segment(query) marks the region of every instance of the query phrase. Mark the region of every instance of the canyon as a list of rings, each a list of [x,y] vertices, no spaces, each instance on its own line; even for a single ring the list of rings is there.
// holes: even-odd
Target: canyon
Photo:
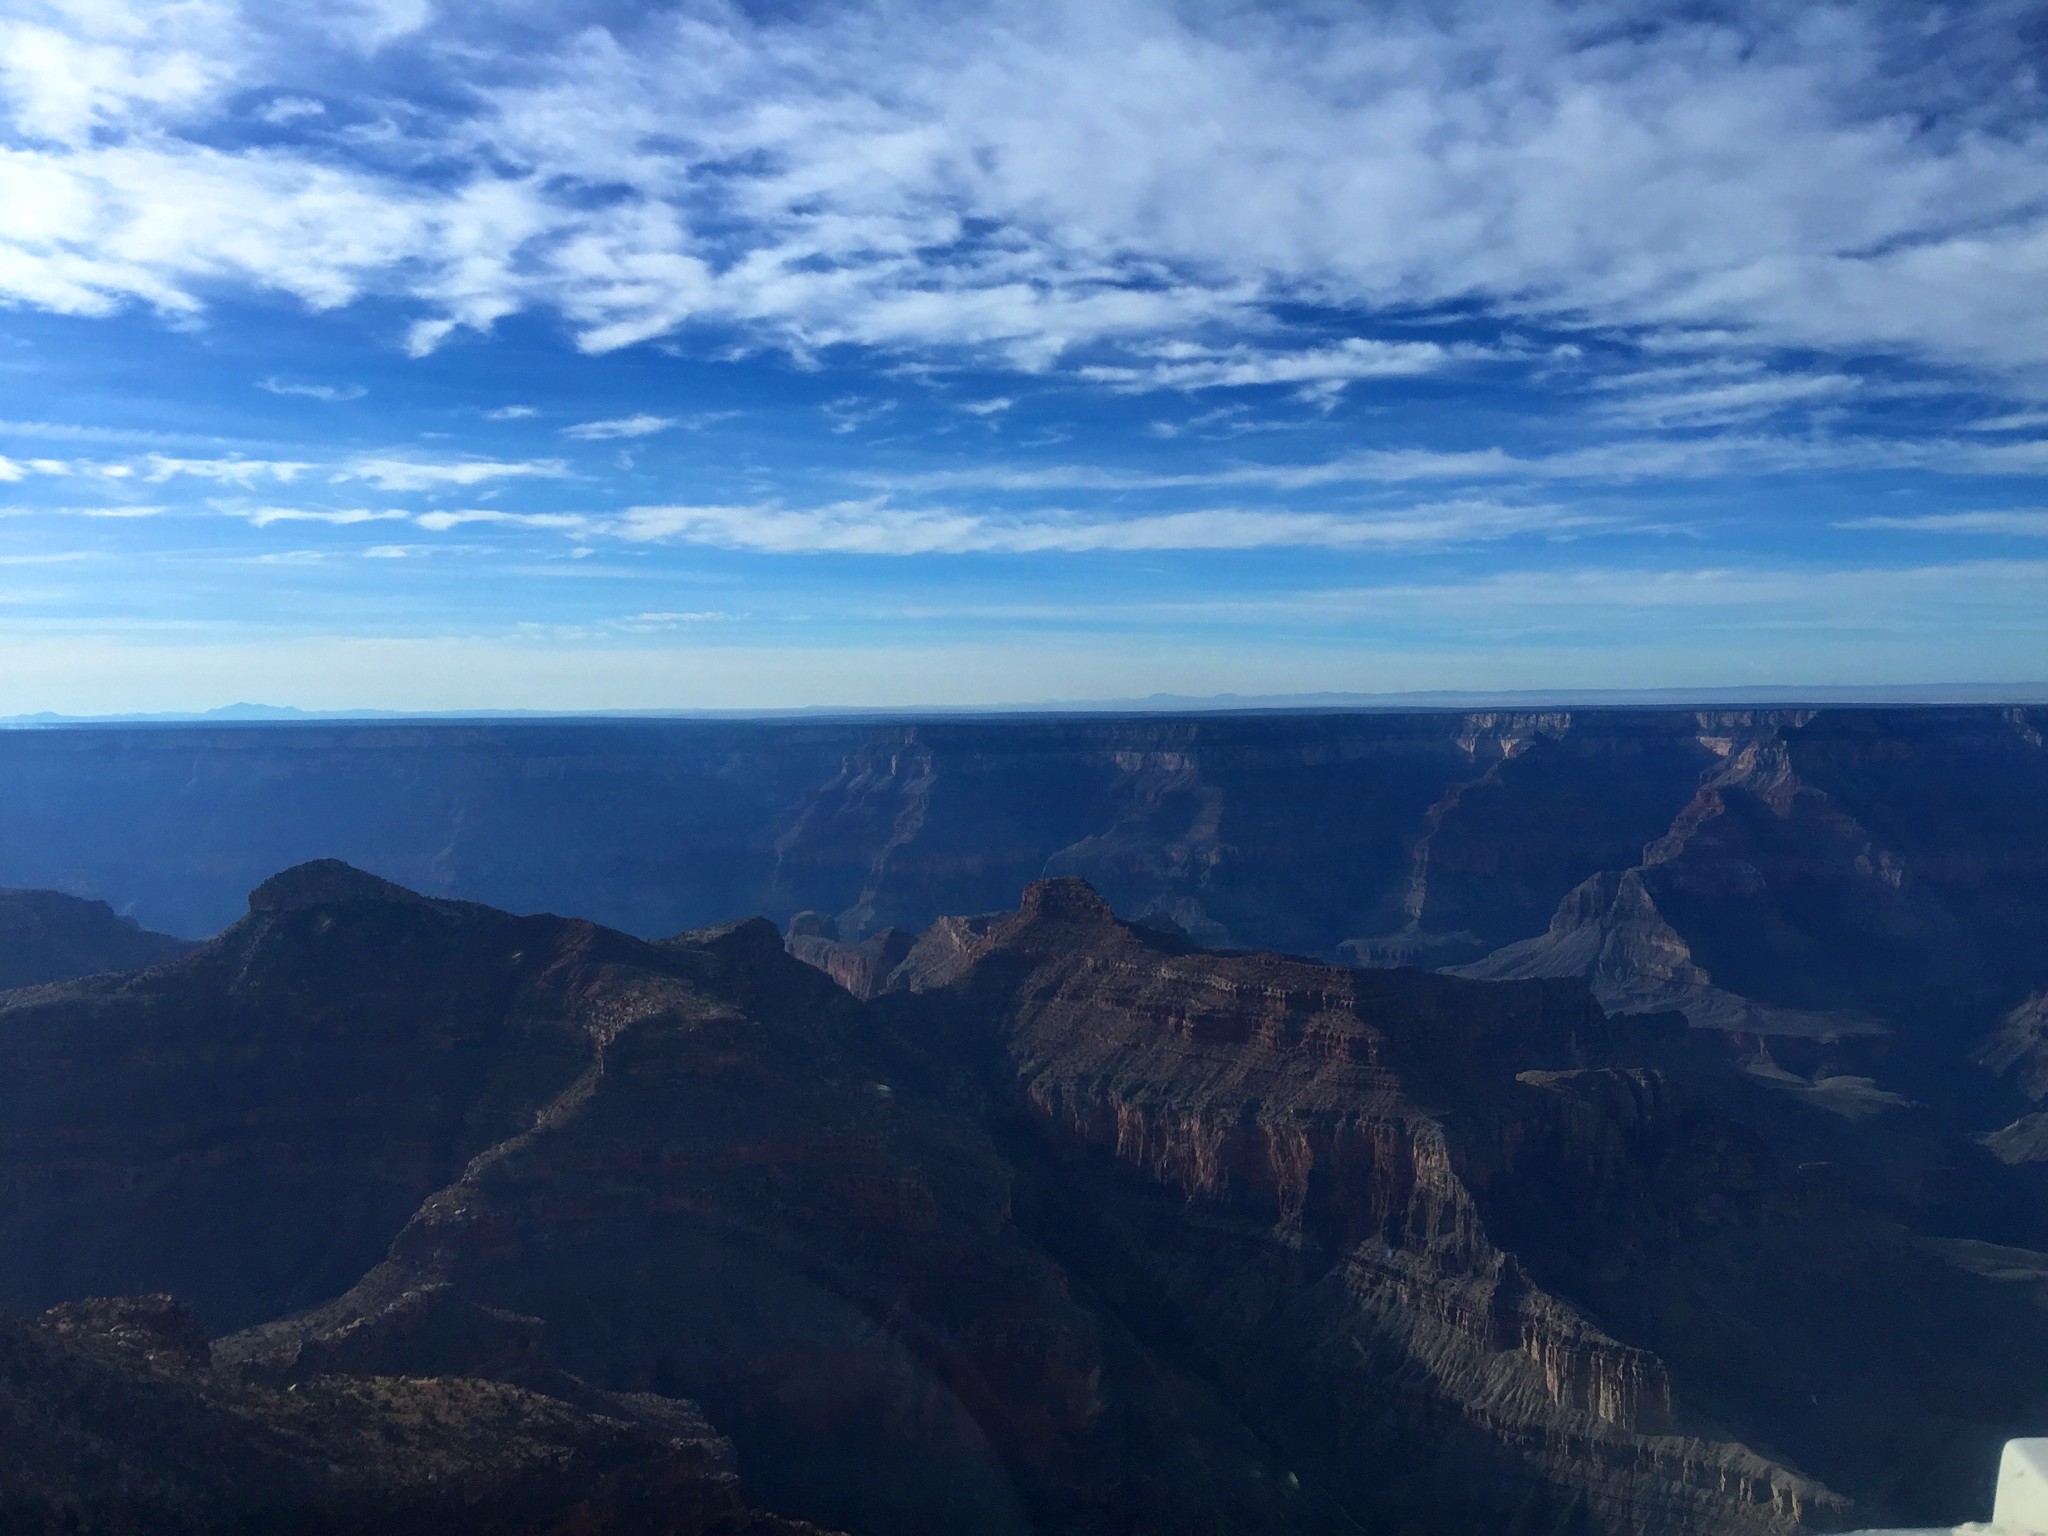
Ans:
[[[2040,710],[1904,709],[95,729],[0,736],[0,881],[0,946],[22,976],[0,1008],[0,1401],[29,1453],[0,1468],[0,1502],[106,1520],[89,1491],[116,1438],[135,1442],[119,1495],[152,1533],[258,1518],[297,1485],[341,1528],[474,1517],[475,1528],[1063,1532],[1297,1531],[1766,1532],[1948,1522],[1982,1502],[2003,1440],[2048,1426],[2048,780]],[[310,1482],[293,1469],[328,1438],[339,1448]]]

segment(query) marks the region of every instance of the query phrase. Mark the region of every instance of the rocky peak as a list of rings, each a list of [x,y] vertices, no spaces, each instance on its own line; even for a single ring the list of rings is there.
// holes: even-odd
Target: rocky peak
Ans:
[[[423,904],[427,898],[336,859],[320,859],[297,865],[266,880],[249,894],[249,911],[283,913],[336,904],[371,902],[412,905]]]
[[[1063,876],[1036,881],[1025,888],[1020,905],[1019,917],[1022,922],[1051,921],[1097,925],[1115,924],[1117,920],[1111,907],[1086,880],[1077,877]]]
[[[783,935],[769,919],[751,917],[682,935],[674,942],[704,951],[742,970],[771,968],[781,963],[784,955]]]

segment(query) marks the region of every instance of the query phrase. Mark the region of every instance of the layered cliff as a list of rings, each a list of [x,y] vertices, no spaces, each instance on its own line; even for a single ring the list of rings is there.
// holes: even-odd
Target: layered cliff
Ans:
[[[1081,886],[1036,886],[1017,915],[936,925],[892,976],[889,1006],[934,1032],[983,1034],[994,1091],[1013,1095],[1062,1210],[1069,1258],[1105,1293],[1142,1296],[1167,1328],[1198,1345],[1261,1429],[1329,1486],[1407,1508],[1416,1520],[1494,1520],[1509,1505],[1606,1529],[1735,1529],[1744,1522],[1841,1519],[1844,1499],[1891,1520],[1942,1508],[1913,1482],[1948,1455],[1960,1472],[1941,1497],[1970,1498],[1982,1441],[2048,1411],[2038,1385],[2014,1380],[2010,1358],[2048,1358],[2048,1334],[2029,1298],[1930,1259],[1897,1228],[1844,1199],[1829,1170],[1786,1167],[1761,1138],[1646,1062],[1687,1057],[1672,1023],[1611,1021],[1573,983],[1474,984],[1409,972],[1350,973],[1266,955],[1208,955],[1119,923]],[[1463,1436],[1460,1473],[1449,1476],[1442,1446]]]
[[[1989,965],[2002,981],[2018,964],[2015,927],[2048,901],[2048,768],[2040,711],[1983,707],[1731,711],[1645,710],[965,719],[908,722],[630,722],[70,729],[0,735],[0,880],[95,894],[167,932],[209,933],[236,917],[247,887],[299,859],[338,854],[431,894],[576,913],[647,935],[753,912],[827,914],[850,943],[890,925],[917,932],[942,914],[994,910],[1044,874],[1085,876],[1123,916],[1165,918],[1202,941],[1380,962],[1462,963],[1543,932],[1564,896],[1593,876],[1645,865],[1649,846],[1694,824],[1697,850],[1725,849],[1723,883],[1681,882],[1711,897],[1745,861],[1773,894],[1759,915],[1812,945],[1821,980],[1862,974],[1864,915],[1903,920],[1872,976],[1890,991],[1914,964],[1948,965],[1944,982]],[[1747,969],[1748,938],[1709,909],[1675,903],[1663,911],[1724,990],[1761,997],[1787,978],[1771,945],[1759,957],[1777,979],[1759,989]],[[1859,859],[1898,878],[1901,905],[1858,895]],[[1701,788],[1716,779],[1727,792],[1702,821]]]

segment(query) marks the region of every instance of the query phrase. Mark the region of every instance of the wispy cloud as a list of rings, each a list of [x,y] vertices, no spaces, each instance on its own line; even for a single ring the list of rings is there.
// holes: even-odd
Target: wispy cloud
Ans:
[[[253,459],[238,457],[202,459],[149,454],[140,462],[143,479],[156,483],[187,477],[250,488],[263,481],[289,483],[318,466],[306,461]],[[126,466],[101,466],[103,472],[111,468],[120,469]]]
[[[442,531],[470,524],[485,524],[573,532],[588,528],[592,521],[579,513],[519,513],[487,508],[473,508],[421,513],[413,519],[420,527],[433,531]]]
[[[273,506],[262,506],[248,509],[229,509],[229,514],[246,520],[260,528],[274,525],[309,523],[336,526],[350,526],[367,523],[405,520],[412,515],[404,510],[359,508],[331,509]]]
[[[1916,515],[1873,515],[1836,522],[1834,526],[1847,529],[1885,529],[1944,534],[1979,534],[2030,537],[2048,537],[2048,509],[2011,509]]]
[[[1078,370],[1081,377],[1125,391],[1160,389],[1193,390],[1260,385],[1289,385],[1324,396],[1360,379],[1405,378],[1439,371],[1454,362],[1487,355],[1484,349],[1472,346],[1450,347],[1432,342],[1394,342],[1353,337],[1327,347],[1292,352],[1259,350],[1246,343],[1226,350],[1213,350],[1186,343],[1164,346],[1153,360],[1141,365],[1093,365]]]
[[[404,493],[474,487],[494,481],[561,478],[569,472],[565,463],[557,459],[503,461],[485,458],[438,460],[373,456],[354,458],[334,472],[335,480],[362,480],[385,492]]]
[[[256,109],[255,116],[260,120],[274,126],[283,126],[324,115],[325,107],[322,102],[308,97],[287,95],[277,97]]]
[[[1863,389],[1862,381],[1845,373],[1772,372],[1756,362],[1736,365],[1643,370],[1603,378],[1598,384],[1611,395],[1602,405],[1602,415],[1636,425],[1667,427],[1702,427],[1752,420],[1789,408],[1840,405]]]
[[[1981,419],[1969,424],[1972,430],[1988,432],[2048,431],[2048,410],[2029,410],[2012,412]]]
[[[942,555],[1189,551],[1300,547],[1343,549],[1422,547],[1497,540],[1520,534],[1569,534],[1599,527],[1598,516],[1562,508],[1473,501],[1418,506],[1395,512],[1353,515],[1222,508],[1112,518],[1068,511],[1004,517],[956,510],[910,509],[863,501],[802,510],[768,506],[647,506],[632,508],[607,526],[606,531],[635,542],[670,541],[773,554]]]
[[[489,409],[483,412],[485,419],[495,422],[502,422],[532,418],[538,415],[537,409],[531,406],[515,404]]]
[[[897,409],[899,403],[894,400],[873,400],[849,396],[828,402],[819,408],[830,423],[831,431],[836,434],[848,434],[885,417]]]
[[[894,491],[943,492],[978,490],[1013,492],[1071,491],[1126,492],[1226,487],[1294,491],[1349,484],[1529,482],[1628,482],[1655,478],[1690,479],[1874,470],[1920,469],[1949,475],[2048,475],[2048,440],[1994,444],[1945,438],[1829,437],[1720,434],[1706,437],[1634,437],[1547,453],[1517,453],[1500,447],[1454,450],[1406,448],[1366,450],[1318,460],[1239,464],[1182,471],[1129,470],[1096,464],[1035,465],[1002,463],[883,476],[864,472],[856,480]]]
[[[707,624],[730,622],[740,616],[724,610],[686,610],[682,611],[659,611],[639,613],[619,622],[617,627],[628,633],[658,633]]]
[[[680,424],[678,418],[642,413],[618,418],[588,421],[562,429],[563,435],[580,440],[602,440],[642,438],[672,429]]]
[[[259,381],[258,387],[275,395],[310,399],[326,403],[342,403],[362,399],[368,391],[360,384],[335,385],[291,381],[272,376]]]

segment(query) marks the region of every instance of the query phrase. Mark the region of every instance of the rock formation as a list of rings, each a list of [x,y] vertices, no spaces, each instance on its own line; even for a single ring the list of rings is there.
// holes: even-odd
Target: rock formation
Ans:
[[[599,1536],[823,1536],[816,1528],[762,1514],[743,1503],[728,1444],[684,1406],[595,1393],[588,1408],[492,1380],[311,1374],[280,1389],[214,1368],[197,1315],[163,1295],[68,1303],[31,1322],[0,1318],[0,1519],[9,1530],[117,1531],[142,1536],[200,1531],[271,1530],[512,1536],[573,1531]]]
[[[120,1350],[124,1377],[93,1389],[146,1445],[185,1426],[138,1462],[149,1507],[218,1507],[198,1450],[212,1440],[253,1500],[290,1483],[291,1446],[337,1436],[330,1469],[304,1487],[335,1508],[425,1508],[420,1468],[549,1510],[593,1487],[623,1510],[650,1490],[718,1483],[725,1436],[752,1506],[854,1532],[1517,1531],[1751,1533],[1945,1514],[1985,1484],[1976,1450],[2048,1417],[2048,1384],[2014,1361],[2048,1358],[2037,1268],[1986,1230],[1922,1241],[1833,1168],[1803,1166],[1727,1106],[1766,1089],[1674,1015],[1611,1018],[1577,979],[1495,982],[1203,949],[1162,925],[1128,924],[1077,878],[1032,883],[1016,911],[935,922],[913,943],[838,940],[815,918],[790,940],[758,918],[650,943],[585,922],[430,898],[329,861],[266,880],[227,932],[167,966],[0,996],[0,1303],[55,1315],[14,1329],[34,1381],[55,1382],[72,1350]],[[83,1305],[75,1298],[170,1291],[193,1301]],[[724,1481],[715,1519],[753,1519]]]
[[[68,980],[97,973],[138,969],[169,959],[190,947],[186,942],[146,930],[117,916],[107,904],[45,890],[0,890],[0,990]]]

